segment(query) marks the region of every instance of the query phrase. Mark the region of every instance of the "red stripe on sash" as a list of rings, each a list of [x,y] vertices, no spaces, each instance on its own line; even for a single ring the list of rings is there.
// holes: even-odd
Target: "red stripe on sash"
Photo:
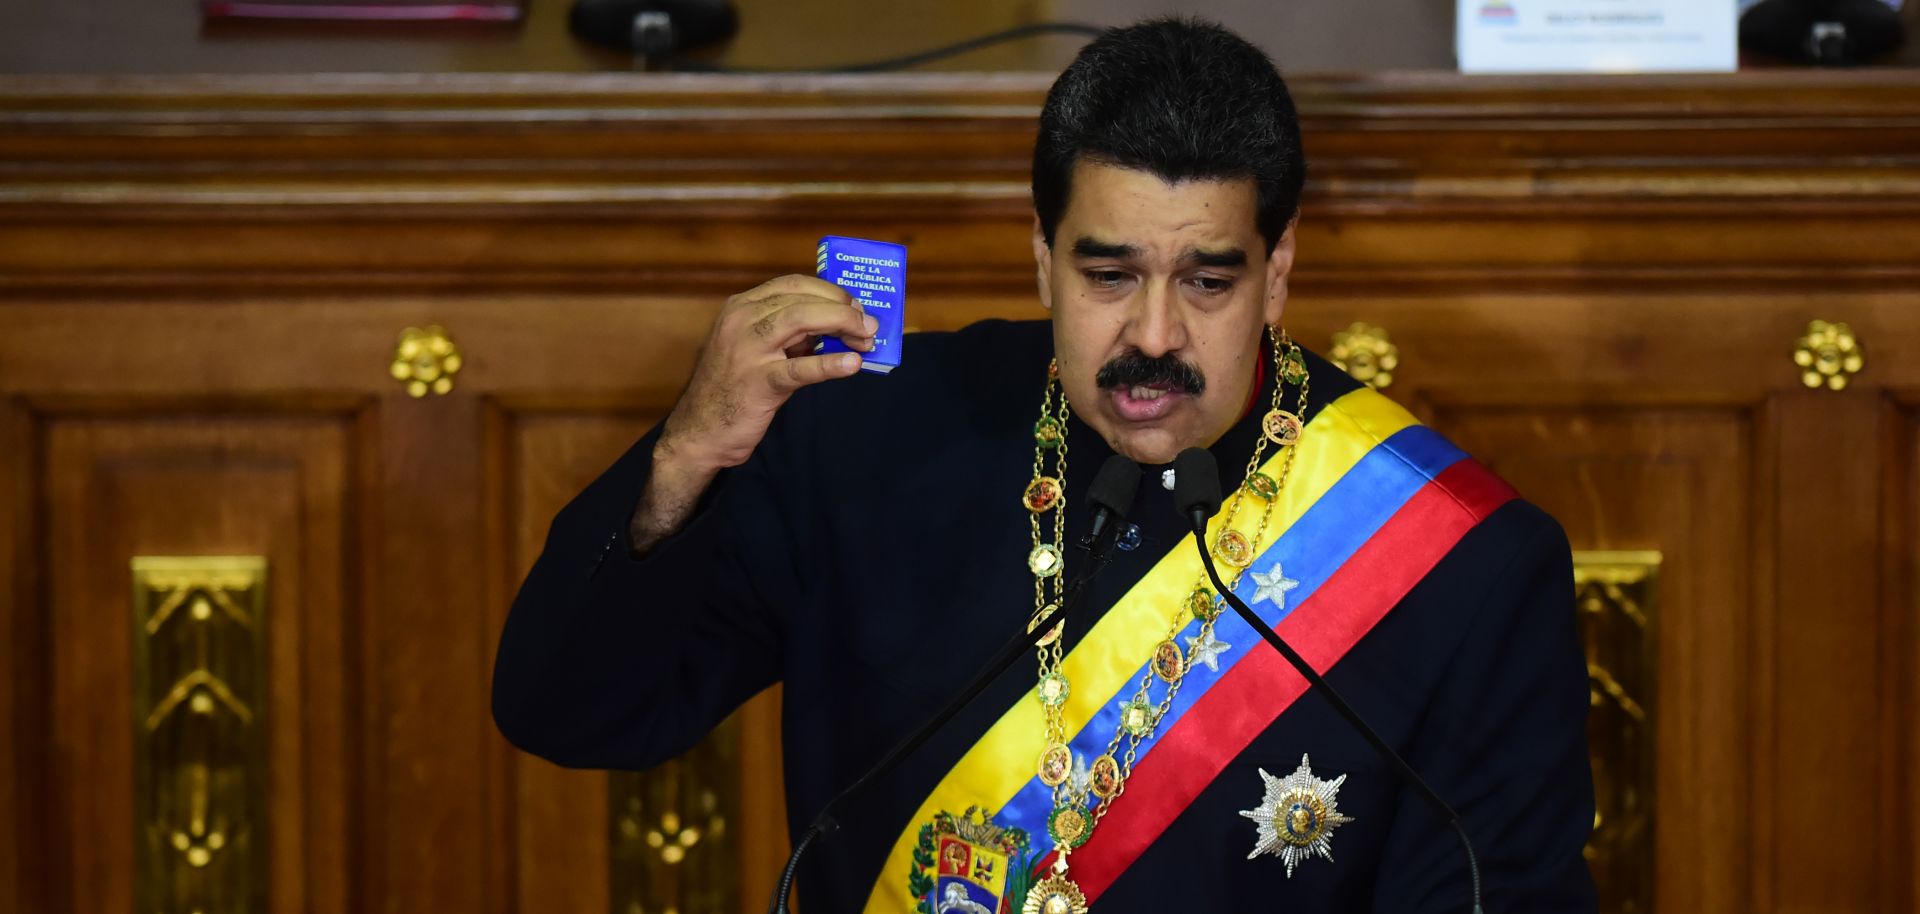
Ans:
[[[1309,685],[1271,647],[1259,641],[1172,726],[1128,779],[1124,801],[1115,802],[1088,844],[1072,854],[1071,875],[1092,902],[1141,856],[1219,773],[1305,691]],[[1506,483],[1472,460],[1461,460],[1418,491],[1310,597],[1282,621],[1277,630],[1317,671],[1326,672],[1390,611],[1473,527],[1503,504],[1519,496]],[[1036,869],[1051,865],[1051,853]]]

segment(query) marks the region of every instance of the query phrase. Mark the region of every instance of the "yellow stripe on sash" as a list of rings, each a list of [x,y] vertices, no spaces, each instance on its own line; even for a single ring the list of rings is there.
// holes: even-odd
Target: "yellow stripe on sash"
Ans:
[[[1135,674],[1161,640],[1204,572],[1194,550],[1182,539],[1120,599],[1062,661],[1062,670],[1072,684],[1063,719],[1085,723],[1129,686]],[[920,827],[942,810],[957,815],[974,805],[992,813],[1004,807],[1035,775],[1044,730],[1041,706],[1029,690],[973,745],[929,794],[895,842],[864,909],[870,914],[912,911],[917,903],[907,887]],[[1370,388],[1360,388],[1327,405],[1312,419],[1297,445],[1289,479],[1277,499],[1262,543],[1270,545],[1380,442],[1416,422],[1405,410]],[[1234,525],[1251,541],[1261,518],[1257,497],[1243,507]],[[1261,469],[1273,476],[1286,455],[1276,454]],[[1209,525],[1209,541],[1221,532],[1220,514]]]

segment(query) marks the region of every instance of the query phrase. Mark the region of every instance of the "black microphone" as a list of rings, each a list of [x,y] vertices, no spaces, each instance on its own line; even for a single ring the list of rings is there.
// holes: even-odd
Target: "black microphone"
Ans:
[[[1213,456],[1203,448],[1191,448],[1179,453],[1174,462],[1176,505],[1189,522],[1204,568],[1214,587],[1243,620],[1287,660],[1383,758],[1388,759],[1403,782],[1415,788],[1459,837],[1466,856],[1471,879],[1473,914],[1483,912],[1480,872],[1477,857],[1459,816],[1329,683],[1225,584],[1218,573],[1205,540],[1207,523],[1222,505],[1218,468]]]
[[[1206,449],[1188,448],[1177,455],[1173,463],[1175,502],[1188,521],[1189,528],[1197,531],[1196,536],[1204,541],[1206,523],[1219,509],[1222,503],[1217,463]]]
[[[1854,66],[1898,48],[1905,41],[1905,26],[1898,10],[1882,0],[1764,0],[1743,12],[1738,25],[1740,47],[1789,60],[1828,66]]]
[[[617,50],[629,51],[640,57],[668,57],[681,51],[731,38],[738,31],[738,14],[731,0],[577,0],[569,12],[569,26],[574,35],[588,42]]]
[[[1090,559],[1064,590],[1061,606],[1052,617],[1011,639],[947,705],[893,748],[880,761],[834,797],[821,810],[798,839],[779,878],[768,914],[788,914],[788,900],[802,854],[820,837],[838,829],[838,817],[849,801],[857,797],[872,782],[895,769],[1012,665],[1029,651],[1052,629],[1065,623],[1076,611],[1090,581],[1108,561],[1108,551],[1137,494],[1142,470],[1134,462],[1118,455],[1108,458],[1094,479],[1088,497],[1094,508],[1093,531],[1081,544]]]
[[[1121,529],[1116,521],[1123,521],[1129,511],[1138,492],[1142,474],[1140,466],[1131,460],[1117,454],[1110,457],[1101,467],[1090,487],[1088,497],[1095,510],[1088,535],[1082,542],[1082,547],[1090,550],[1099,549],[1104,553],[1101,543],[1109,548]]]

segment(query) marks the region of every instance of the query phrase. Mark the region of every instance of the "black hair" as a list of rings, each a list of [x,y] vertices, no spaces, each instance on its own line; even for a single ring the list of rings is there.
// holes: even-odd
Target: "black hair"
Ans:
[[[1257,187],[1257,226],[1271,253],[1298,209],[1305,168],[1296,110],[1280,73],[1264,52],[1220,25],[1195,18],[1169,17],[1109,30],[1084,47],[1051,88],[1041,113],[1032,172],[1033,201],[1046,244],[1052,247],[1056,226],[1068,206],[1073,165],[1084,160],[1143,170],[1167,181],[1253,179]]]

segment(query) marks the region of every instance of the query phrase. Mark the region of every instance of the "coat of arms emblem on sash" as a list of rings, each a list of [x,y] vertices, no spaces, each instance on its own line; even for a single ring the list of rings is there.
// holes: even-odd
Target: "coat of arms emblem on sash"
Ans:
[[[941,811],[920,830],[909,876],[909,890],[918,899],[917,914],[1005,914],[1015,911],[1030,885],[1032,864],[1028,835],[1020,828],[1002,828],[991,824],[989,813],[971,806],[959,817]]]

